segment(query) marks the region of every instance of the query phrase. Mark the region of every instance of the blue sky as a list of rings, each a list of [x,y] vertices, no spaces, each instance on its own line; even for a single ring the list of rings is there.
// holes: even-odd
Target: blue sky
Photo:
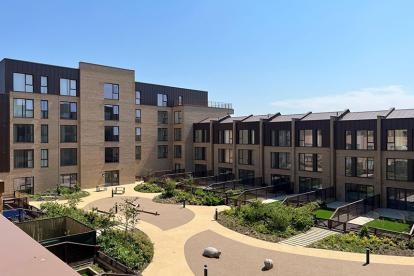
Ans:
[[[6,57],[74,67],[81,61],[135,69],[137,81],[208,90],[210,100],[233,103],[236,114],[259,114],[341,110],[347,108],[352,110],[414,107],[414,15],[414,1],[351,0],[343,1],[201,1],[187,0],[165,1],[0,1],[2,34],[0,48],[1,57]]]

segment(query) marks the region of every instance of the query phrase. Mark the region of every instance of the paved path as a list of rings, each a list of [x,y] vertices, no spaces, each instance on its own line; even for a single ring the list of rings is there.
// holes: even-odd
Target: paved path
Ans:
[[[294,246],[300,246],[304,247],[323,239],[326,237],[337,234],[339,233],[332,231],[315,227],[312,227],[310,230],[304,233],[296,235],[290,238],[281,241],[278,243],[285,244],[286,244]]]
[[[237,251],[247,257],[236,260],[239,265],[247,265],[251,266],[250,259],[256,264],[254,253],[250,255],[248,249],[257,252],[272,252],[279,255],[287,264],[291,261],[308,274],[298,273],[305,275],[340,275],[341,269],[346,269],[348,275],[363,275],[366,268],[362,266],[365,259],[364,254],[323,250],[262,241],[233,231],[214,221],[213,217],[216,207],[194,206],[187,205],[187,209],[195,214],[194,218],[183,224],[176,227],[164,230],[148,221],[142,220],[137,224],[138,228],[147,234],[153,242],[155,250],[153,260],[144,272],[144,276],[161,275],[177,275],[182,276],[195,274],[192,268],[196,266],[198,272],[198,260],[204,247],[208,246],[208,242],[202,242],[199,247],[191,251],[185,250],[185,245],[189,239],[208,230],[218,234],[227,240],[235,242]],[[371,264],[390,264],[394,272],[386,275],[414,275],[414,259],[409,257],[371,255]],[[95,192],[95,189],[88,189],[91,195],[83,199],[78,207],[82,208],[95,201],[105,198],[111,198],[111,191]],[[135,192],[133,188],[136,184],[122,185],[127,188],[124,196],[137,196],[142,199],[146,198],[151,199],[156,195]],[[220,265],[220,271],[226,275],[236,275],[231,270],[232,266]],[[300,265],[300,260],[306,260],[311,256],[316,264],[305,267]],[[319,271],[316,267],[328,267],[332,260],[337,261],[331,271]],[[352,265],[348,271],[349,260],[360,265]],[[290,275],[279,269],[277,275]],[[220,211],[229,208],[226,206],[220,206],[216,208]],[[269,275],[275,275],[273,270]],[[41,203],[35,203],[38,207]]]

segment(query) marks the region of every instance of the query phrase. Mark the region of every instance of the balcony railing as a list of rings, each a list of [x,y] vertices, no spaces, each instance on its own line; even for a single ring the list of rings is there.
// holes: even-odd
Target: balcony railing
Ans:
[[[227,103],[219,102],[209,101],[208,103],[208,107],[216,108],[229,109],[233,109],[231,103]]]

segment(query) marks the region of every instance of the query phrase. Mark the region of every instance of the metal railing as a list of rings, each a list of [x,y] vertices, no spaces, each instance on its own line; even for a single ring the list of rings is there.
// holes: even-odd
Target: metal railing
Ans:
[[[328,202],[335,199],[335,190],[334,186],[330,186],[332,187],[324,188],[320,189],[295,195],[289,196],[286,197],[282,202],[287,205],[298,206],[300,206],[313,201],[317,201]]]
[[[208,103],[208,107],[216,108],[229,109],[233,109],[232,104],[230,103],[217,102],[213,101],[209,101]]]
[[[380,204],[380,195],[379,194],[363,199],[361,199],[356,201],[337,208],[330,218],[330,220],[337,221],[335,222],[345,223],[353,219],[377,208],[379,208]]]

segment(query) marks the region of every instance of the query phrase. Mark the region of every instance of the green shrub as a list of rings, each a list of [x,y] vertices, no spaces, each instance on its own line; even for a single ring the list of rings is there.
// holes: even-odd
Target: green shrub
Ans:
[[[159,193],[164,191],[162,188],[157,185],[153,183],[147,182],[149,183],[145,182],[144,183],[136,185],[134,188],[135,191],[145,193]]]

